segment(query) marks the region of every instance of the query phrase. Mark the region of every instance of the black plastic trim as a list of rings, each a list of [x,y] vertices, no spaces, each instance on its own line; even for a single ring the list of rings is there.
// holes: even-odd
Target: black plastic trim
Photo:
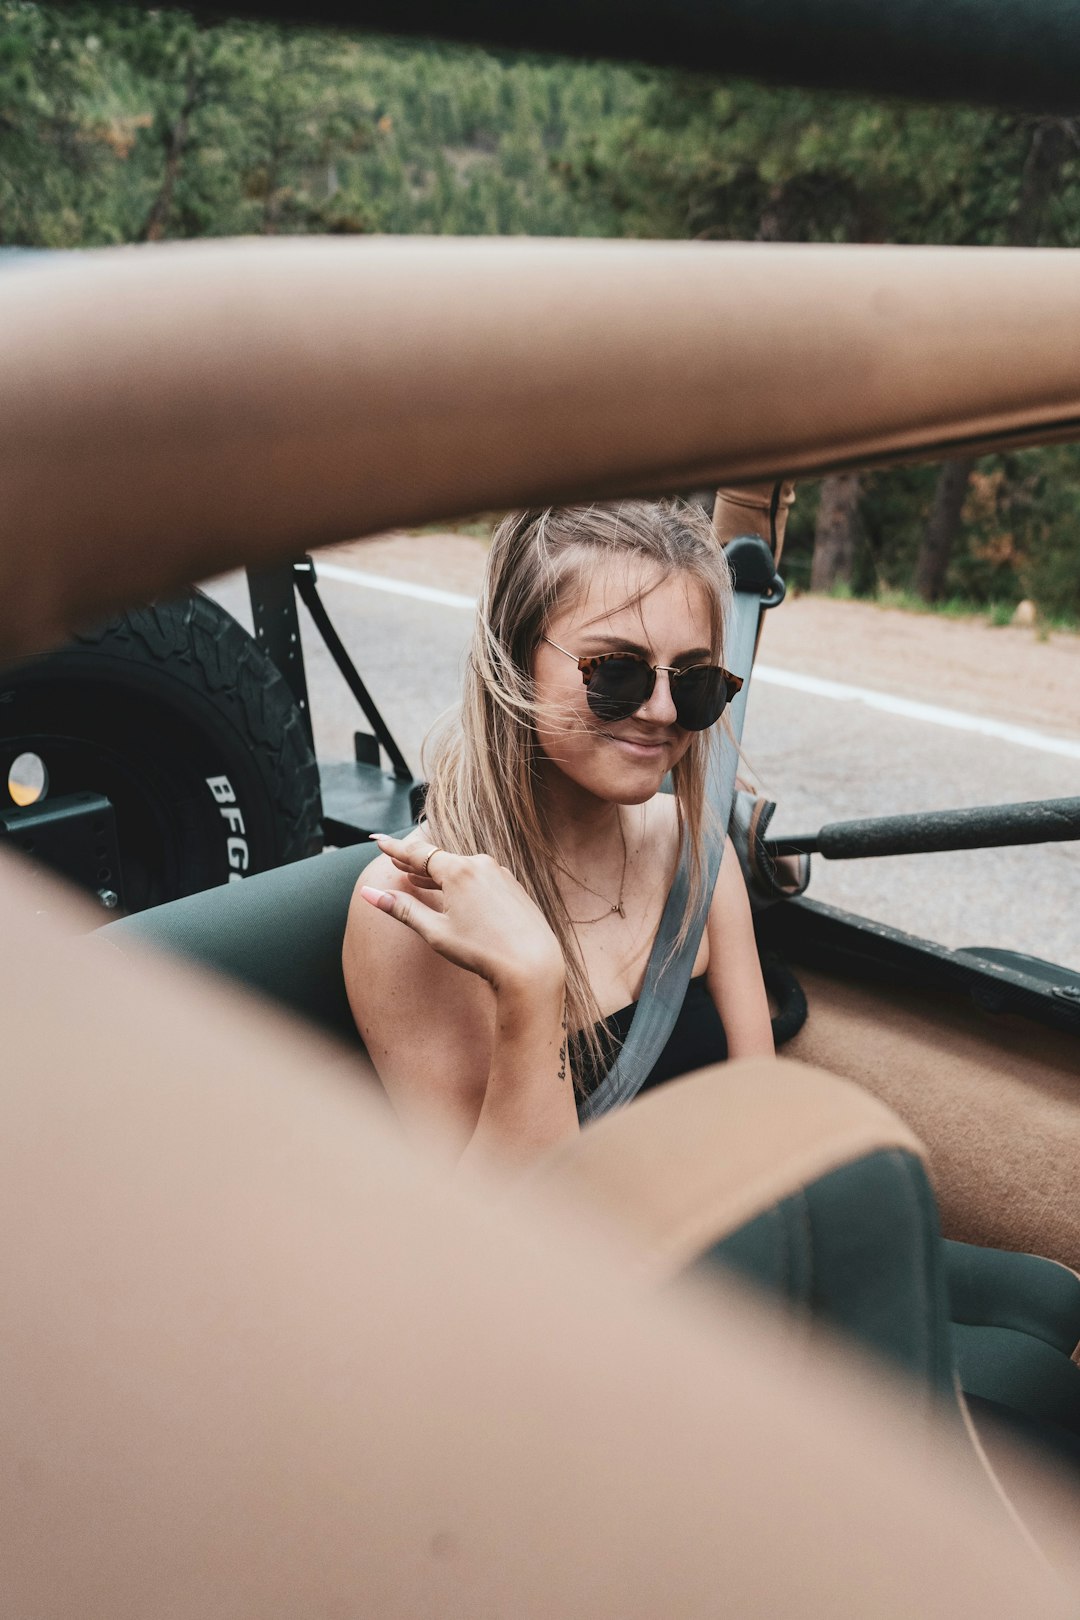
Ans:
[[[1017,1013],[1049,1027],[1080,1034],[1080,972],[1061,967],[1051,980],[1044,965],[1027,970],[1020,954],[1002,953],[1002,960],[974,948],[953,950],[824,903],[802,898],[784,903],[756,915],[759,943],[778,951],[789,961],[865,982],[959,993],[988,1013]]]

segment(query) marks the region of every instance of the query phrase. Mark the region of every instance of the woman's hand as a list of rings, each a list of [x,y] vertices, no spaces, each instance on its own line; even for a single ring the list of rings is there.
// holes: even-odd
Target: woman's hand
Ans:
[[[435,890],[442,898],[441,910],[406,892],[378,890],[362,884],[359,892],[366,901],[411,928],[444,958],[488,981],[497,992],[562,986],[564,966],[558,942],[542,913],[510,872],[487,855],[457,856],[441,849],[419,834],[404,840],[377,834],[374,840],[415,890]]]

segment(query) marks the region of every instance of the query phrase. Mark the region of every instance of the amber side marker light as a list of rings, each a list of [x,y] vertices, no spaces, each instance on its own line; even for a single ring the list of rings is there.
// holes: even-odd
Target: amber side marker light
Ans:
[[[31,752],[24,752],[15,759],[8,772],[7,789],[11,799],[18,807],[26,807],[43,799],[48,791],[48,773],[42,758]]]

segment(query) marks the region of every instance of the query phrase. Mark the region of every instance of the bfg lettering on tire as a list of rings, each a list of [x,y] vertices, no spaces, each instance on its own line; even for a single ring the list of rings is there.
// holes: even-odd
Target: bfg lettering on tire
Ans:
[[[250,862],[248,845],[244,837],[245,827],[242,813],[237,805],[234,790],[226,776],[207,778],[207,783],[224,819],[231,830],[231,835],[227,837],[226,846],[230,882],[241,880],[248,870]]]

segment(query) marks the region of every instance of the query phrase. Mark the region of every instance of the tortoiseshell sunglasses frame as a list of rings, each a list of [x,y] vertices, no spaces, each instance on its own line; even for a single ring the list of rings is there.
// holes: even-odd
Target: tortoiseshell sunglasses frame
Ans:
[[[720,665],[696,664],[681,668],[677,666],[652,665],[640,654],[628,650],[584,657],[579,657],[544,635],[542,640],[576,662],[587,689],[592,676],[600,666],[614,660],[619,660],[640,663],[653,674],[653,686],[636,707],[640,708],[652,695],[657,674],[662,671],[668,674],[672,692],[672,698],[677,707],[677,680],[694,670],[707,669],[719,673],[728,688],[728,696],[724,708],[737,695],[744,685],[744,680]],[[720,718],[719,713],[711,724]]]

